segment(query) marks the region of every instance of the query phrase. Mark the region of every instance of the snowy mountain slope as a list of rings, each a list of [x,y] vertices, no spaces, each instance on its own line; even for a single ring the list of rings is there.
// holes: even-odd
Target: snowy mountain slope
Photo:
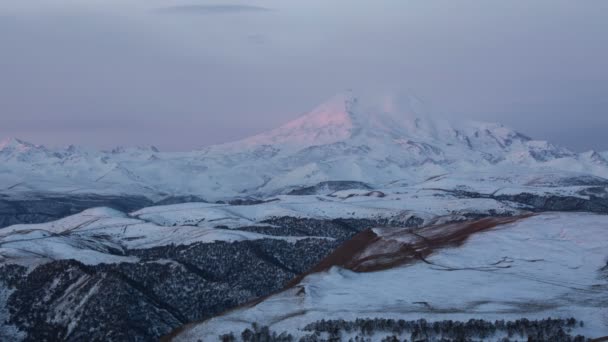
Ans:
[[[381,198],[370,196],[370,192],[345,191],[336,193],[331,196],[278,196],[275,201],[256,205],[236,206],[231,205],[194,203],[144,208],[131,215],[162,225],[200,223],[198,224],[233,228],[256,225],[280,217],[290,217],[302,219],[365,219],[379,221],[390,221],[401,225],[413,216],[427,223],[439,217],[452,215],[457,218],[459,214],[482,215],[514,215],[522,209],[516,204],[509,205],[493,199],[483,198],[459,198],[455,196],[445,195],[435,191],[412,193],[389,194]]]
[[[54,260],[74,259],[88,265],[95,265],[103,263],[137,262],[138,258],[126,255],[127,250],[152,248],[170,245],[190,245],[196,243],[211,243],[219,241],[227,242],[266,239],[280,239],[292,243],[301,239],[297,237],[270,236],[251,232],[222,229],[200,226],[178,226],[174,223],[163,226],[130,217],[122,212],[107,208],[96,208],[49,223],[16,225],[0,229],[0,264],[36,265]]]
[[[265,326],[278,333],[286,331],[297,338],[312,332],[303,330],[308,324],[325,319],[353,321],[358,318],[386,318],[412,320],[423,318],[429,321],[482,319],[489,320],[542,319],[547,317],[574,318],[584,321],[584,327],[576,327],[573,333],[596,337],[608,335],[608,292],[607,263],[608,217],[601,215],[552,213],[543,214],[496,226],[481,227],[477,224],[448,225],[415,231],[386,228],[367,232],[360,243],[351,244],[348,249],[339,249],[322,264],[342,265],[310,274],[293,286],[280,293],[201,323],[191,325],[177,333],[174,341],[195,341],[202,337],[218,336],[231,332],[238,336],[253,323]],[[374,256],[384,267],[372,268],[373,272],[358,268],[359,272],[349,271],[356,259],[369,261]],[[410,256],[396,263],[385,254]]]
[[[72,258],[88,264],[124,262],[137,262],[135,258],[123,256],[126,249],[143,249],[169,245],[188,245],[194,243],[220,241],[237,241],[270,238],[279,238],[292,243],[294,231],[275,228],[275,220],[357,220],[369,225],[379,224],[419,226],[486,216],[512,216],[528,211],[586,211],[608,213],[607,181],[602,178],[570,173],[536,174],[504,174],[499,177],[491,173],[468,173],[438,176],[413,185],[396,182],[379,189],[356,189],[332,191],[326,187],[314,188],[318,195],[280,195],[258,203],[247,204],[207,203],[190,203],[148,207],[129,214],[107,208],[92,209],[48,223],[15,225],[0,229],[0,252],[3,262],[36,263]],[[332,237],[329,232],[315,230],[299,236],[313,235]]]
[[[514,215],[520,212],[520,206],[486,198],[464,198],[435,191],[401,189],[399,194],[386,193],[381,199],[369,191],[360,193],[349,191],[337,192],[328,196],[280,196],[264,203],[249,205],[236,205],[212,203],[191,203],[149,207],[127,214],[108,208],[94,208],[59,220],[41,224],[19,224],[0,229],[0,262],[37,263],[50,260],[75,259],[87,264],[133,262],[138,260],[123,256],[126,249],[143,249],[169,245],[187,245],[200,242],[253,240],[267,238],[277,238],[294,243],[300,238],[281,236],[290,234],[277,229],[273,236],[236,230],[243,227],[272,226],[268,221],[278,218],[313,219],[320,220],[346,219],[382,221],[404,224],[411,220],[420,220],[419,224],[429,223],[441,216],[451,220],[466,218],[461,215]]]
[[[577,154],[543,141],[536,141],[501,125],[471,122],[455,124],[429,117],[418,100],[408,96],[355,97],[350,91],[336,96],[309,113],[274,130],[232,143],[207,147],[197,151],[174,153],[160,152],[155,148],[118,148],[111,151],[95,151],[72,146],[64,149],[50,149],[14,139],[0,143],[0,189],[5,193],[40,191],[109,194],[141,194],[157,200],[170,195],[195,195],[211,200],[250,195],[263,196],[288,192],[295,187],[310,186],[327,181],[360,181],[376,187],[399,180],[413,184],[441,174],[477,171],[496,173],[578,172],[608,178],[608,163],[604,154],[593,152]]]
[[[301,219],[347,219],[370,220],[377,222],[389,222],[395,225],[404,224],[412,219],[419,220],[419,225],[433,224],[440,220],[456,220],[471,217],[515,215],[524,211],[582,211],[608,213],[608,181],[602,178],[570,173],[538,174],[503,174],[500,178],[491,173],[469,173],[439,176],[414,185],[393,183],[377,189],[353,189],[324,192],[322,187],[315,195],[282,195],[273,197],[264,202],[248,205],[233,205],[218,203],[192,203],[149,207],[133,212],[132,216],[161,225],[191,225],[196,224],[213,227],[225,227],[233,229],[264,224],[278,217],[289,217]]]
[[[106,262],[135,261],[124,257],[124,250],[152,248],[169,245],[186,245],[203,242],[251,240],[269,238],[278,238],[291,242],[297,241],[296,236],[314,236],[335,237],[321,230],[303,234],[288,230],[283,231],[274,221],[281,220],[351,220],[364,222],[368,225],[420,226],[487,216],[511,216],[532,211],[582,211],[608,213],[608,181],[602,178],[570,173],[536,174],[504,174],[499,177],[491,173],[468,173],[438,176],[413,185],[396,182],[379,189],[364,188],[333,191],[327,187],[314,188],[319,194],[305,195],[279,195],[260,202],[208,203],[187,203],[147,207],[128,214],[110,208],[95,208],[48,223],[14,225],[0,229],[0,253],[5,261],[55,260],[72,258],[91,264]]]
[[[154,340],[189,321],[210,317],[238,305],[278,290],[297,275],[307,270],[334,249],[337,243],[331,238],[269,236],[252,232],[193,227],[162,227],[131,218],[124,214],[100,207],[50,224],[14,226],[0,231],[0,339],[10,341]],[[325,227],[321,221],[318,229]]]

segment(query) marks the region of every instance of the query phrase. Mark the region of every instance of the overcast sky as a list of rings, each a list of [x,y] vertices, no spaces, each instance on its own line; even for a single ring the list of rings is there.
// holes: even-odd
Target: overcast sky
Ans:
[[[264,1],[146,0],[1,0],[0,5],[0,137],[13,136],[51,146],[77,144],[106,148],[117,145],[155,145],[164,150],[183,150],[234,140],[278,126],[304,113],[329,96],[348,88],[370,90],[410,91],[425,101],[432,112],[452,118],[502,122],[528,135],[557,143],[578,151],[593,149],[608,151],[608,0],[500,0],[270,0]]]

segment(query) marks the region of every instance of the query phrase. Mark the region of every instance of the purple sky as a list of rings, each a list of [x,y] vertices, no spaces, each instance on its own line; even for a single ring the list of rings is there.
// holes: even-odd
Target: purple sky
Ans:
[[[32,142],[53,145],[81,144],[103,148],[118,145],[155,145],[165,150],[185,150],[244,137],[277,126],[315,107],[318,103],[344,89],[411,91],[427,102],[432,111],[448,117],[502,122],[528,135],[557,143],[575,150],[608,149],[608,1],[524,0],[497,1],[475,0],[369,0],[249,1],[230,3],[225,1],[161,0],[5,0],[0,3],[0,137],[15,136]]]

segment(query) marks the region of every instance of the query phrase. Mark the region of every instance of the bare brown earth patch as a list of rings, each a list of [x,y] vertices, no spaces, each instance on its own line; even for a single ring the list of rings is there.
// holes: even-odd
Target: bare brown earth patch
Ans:
[[[498,226],[515,222],[533,215],[533,213],[509,217],[491,217],[478,220],[444,224],[419,228],[383,228],[376,230],[382,233],[379,235],[371,229],[361,232],[343,244],[311,270],[290,282],[290,286],[297,284],[304,277],[309,274],[325,271],[334,266],[338,266],[357,272],[370,272],[383,270],[419,261],[423,261],[437,249],[460,246],[473,234],[492,229]]]

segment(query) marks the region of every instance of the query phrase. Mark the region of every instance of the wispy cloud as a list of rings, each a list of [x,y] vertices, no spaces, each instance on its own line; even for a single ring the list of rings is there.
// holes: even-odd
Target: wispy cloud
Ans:
[[[268,12],[273,10],[265,7],[248,5],[230,4],[217,4],[215,5],[183,5],[160,8],[155,11],[162,13],[189,14],[226,14],[250,12]]]

